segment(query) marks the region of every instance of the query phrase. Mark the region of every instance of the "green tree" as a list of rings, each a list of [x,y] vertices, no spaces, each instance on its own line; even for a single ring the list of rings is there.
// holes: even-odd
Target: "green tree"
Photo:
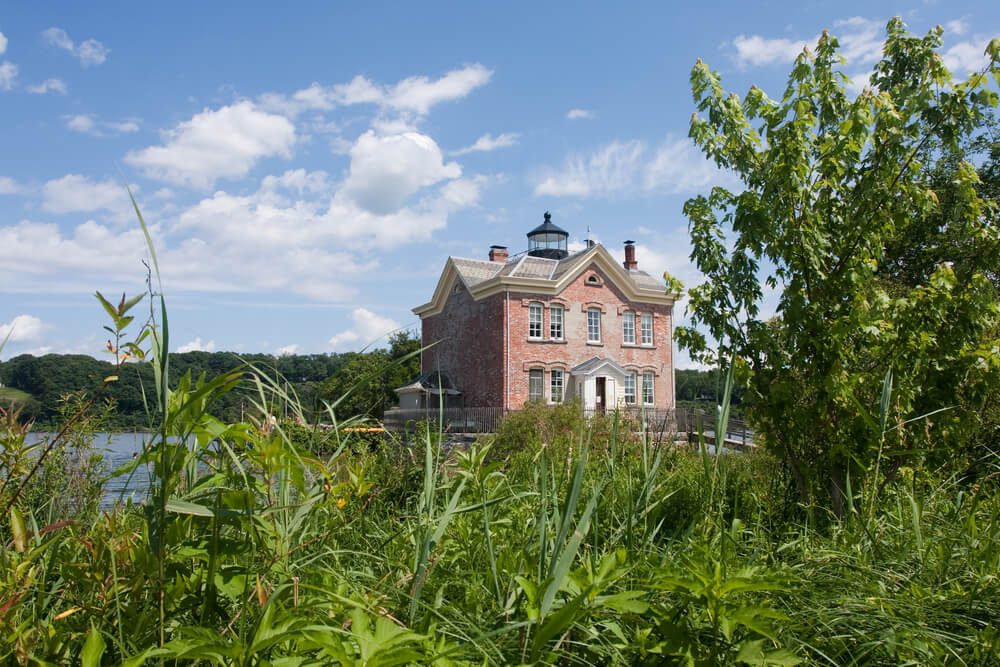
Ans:
[[[748,373],[747,400],[764,443],[787,461],[804,501],[825,503],[842,516],[849,484],[857,490],[883,452],[899,457],[931,447],[950,447],[963,438],[968,415],[957,409],[935,415],[917,429],[892,428],[919,415],[920,405],[951,406],[956,393],[981,394],[996,386],[1000,360],[993,334],[998,322],[997,294],[981,262],[958,273],[949,256],[935,255],[931,274],[915,284],[888,285],[879,270],[894,260],[888,254],[907,233],[942,210],[927,161],[957,151],[950,192],[949,214],[966,235],[997,243],[997,204],[980,193],[977,169],[960,155],[964,142],[982,127],[986,111],[997,104],[997,93],[989,87],[1000,81],[1000,38],[989,43],[989,65],[963,82],[955,81],[940,57],[941,28],[921,37],[909,36],[899,18],[889,21],[883,55],[865,89],[853,98],[849,93],[836,38],[824,32],[814,53],[806,50],[797,58],[782,100],[774,101],[756,86],[742,99],[723,90],[719,76],[699,60],[690,76],[698,113],[692,119],[690,135],[707,156],[742,180],[742,193],[718,187],[685,203],[693,244],[692,257],[708,281],[689,291],[693,327],[678,332],[678,341],[698,355],[732,360]],[[766,322],[759,315],[763,289],[759,276],[779,294],[778,315]],[[711,356],[697,326],[705,327],[719,345]]]

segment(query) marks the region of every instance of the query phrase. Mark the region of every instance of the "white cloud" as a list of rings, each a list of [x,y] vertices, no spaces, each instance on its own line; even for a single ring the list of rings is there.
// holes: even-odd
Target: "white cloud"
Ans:
[[[12,89],[16,80],[18,71],[18,67],[14,64],[5,60],[4,62],[0,63],[0,90],[8,91]]]
[[[790,62],[809,44],[803,40],[792,40],[784,38],[774,38],[770,39],[757,35],[738,35],[731,43],[736,49],[736,59],[738,64],[742,69],[748,66],[756,66]]]
[[[518,133],[503,133],[495,137],[490,134],[485,134],[480,137],[472,144],[468,146],[452,152],[452,154],[457,156],[475,152],[487,152],[502,148],[510,147],[516,144],[519,137]]]
[[[566,113],[566,118],[572,120],[591,120],[596,118],[596,114],[589,110],[577,108],[573,108]]]
[[[78,174],[69,174],[60,178],[46,182],[42,189],[43,197],[42,209],[57,214],[76,212],[88,212],[104,210],[126,214],[131,214],[131,205],[125,188],[122,184],[110,179],[102,181],[95,181]]]
[[[95,122],[93,118],[84,114],[72,115],[66,119],[66,127],[71,130],[82,133],[89,133],[93,131],[95,127]]]
[[[365,308],[355,308],[351,315],[352,324],[348,329],[334,335],[329,341],[331,348],[338,352],[360,349],[371,345],[380,339],[400,328],[399,324],[393,320],[379,315]]]
[[[429,136],[414,132],[379,137],[371,130],[359,136],[351,152],[350,173],[343,187],[343,194],[366,211],[376,215],[387,215],[399,211],[409,197],[420,190],[445,180],[458,178],[461,174],[461,167],[456,163],[444,163],[442,154],[436,142]]]
[[[957,74],[970,74],[984,67],[988,62],[988,57],[985,52],[988,40],[984,38],[978,39],[957,43],[945,50],[942,54],[943,61],[947,68]]]
[[[397,111],[425,115],[437,104],[464,98],[474,90],[488,83],[493,72],[479,63],[452,70],[436,80],[423,76],[408,77],[392,85],[378,84],[361,75],[354,77],[350,82],[326,87],[316,82],[290,95],[269,92],[259,98],[261,108],[294,117],[308,110],[326,111],[336,107],[360,104],[376,104],[384,108]]]
[[[175,184],[208,189],[220,178],[237,178],[245,176],[260,159],[273,156],[290,157],[292,147],[296,141],[295,128],[287,118],[259,110],[252,102],[244,101],[215,110],[205,110],[163,134],[164,144],[130,152],[125,157],[126,162],[143,169],[147,176]]]
[[[111,134],[122,134],[136,132],[139,128],[139,120],[130,118],[120,121],[107,121],[99,120],[88,114],[78,114],[66,117],[66,127],[71,130],[95,136],[107,136]]]
[[[805,47],[813,48],[818,41],[819,34],[810,39],[774,38],[767,38],[760,35],[739,35],[729,43],[736,49],[735,58],[738,66],[743,69],[749,66],[757,66],[792,63]],[[839,53],[853,66],[857,66],[872,63],[878,60],[883,43],[882,30],[884,22],[857,16],[834,22],[834,33],[837,37],[840,45]]]
[[[122,121],[104,121],[103,125],[107,128],[117,133],[131,133],[139,131],[139,122],[135,119],[127,119]]]
[[[6,51],[8,43],[8,40],[4,34],[0,31],[0,55],[3,55]]]
[[[175,349],[177,353],[182,353],[198,351],[213,352],[216,348],[216,344],[214,340],[210,340],[206,342],[202,341],[201,337],[196,337],[195,339]]]
[[[297,354],[299,352],[300,346],[297,344],[290,344],[277,348],[275,351],[275,356],[289,356]]]
[[[47,44],[66,51],[78,59],[83,66],[99,65],[105,62],[110,51],[104,44],[94,39],[88,39],[77,45],[69,36],[65,30],[53,27],[43,31],[42,35]]]
[[[25,188],[11,178],[3,176],[0,176],[0,195],[20,194],[24,192]]]
[[[392,108],[410,110],[423,115],[427,114],[432,106],[442,102],[464,98],[473,90],[487,83],[492,75],[493,71],[481,65],[475,64],[461,69],[449,71],[441,79],[431,80],[424,76],[411,77],[399,82],[389,92],[386,102]]]
[[[702,156],[688,139],[669,136],[652,150],[643,141],[613,142],[588,155],[571,155],[560,170],[546,170],[534,189],[534,196],[611,197],[624,194],[679,193],[697,191],[730,178]]]
[[[42,320],[32,315],[23,314],[15,317],[8,323],[0,323],[0,344],[6,339],[10,343],[28,342],[38,340],[44,327]]]
[[[49,78],[39,84],[28,87],[28,92],[34,94],[46,94],[52,92],[65,95],[68,92],[66,84],[60,79],[56,78]]]
[[[967,23],[963,19],[950,20],[943,25],[947,33],[952,33],[956,35],[962,35],[967,31],[968,27]]]
[[[883,29],[885,25],[885,21],[868,19],[856,16],[848,19],[834,22],[834,32],[838,38],[840,46],[839,52],[852,67],[877,62],[881,56],[884,39]],[[818,41],[819,35],[812,42]]]

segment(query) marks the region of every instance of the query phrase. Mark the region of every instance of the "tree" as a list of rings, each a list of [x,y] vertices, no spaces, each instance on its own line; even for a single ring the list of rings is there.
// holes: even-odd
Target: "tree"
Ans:
[[[920,416],[919,406],[949,407],[955,394],[980,395],[997,386],[1000,358],[993,335],[998,323],[998,298],[982,261],[967,263],[960,274],[946,254],[936,253],[932,272],[922,280],[890,286],[879,271],[892,263],[902,238],[942,210],[927,161],[955,154],[948,213],[967,237],[978,238],[983,247],[997,247],[997,204],[980,193],[977,170],[961,153],[963,144],[982,127],[986,110],[997,105],[997,93],[989,88],[1000,81],[1000,38],[988,45],[989,66],[960,83],[954,80],[940,57],[941,28],[920,37],[910,36],[898,18],[888,22],[883,58],[875,67],[868,86],[853,99],[848,92],[836,38],[824,32],[814,54],[807,49],[796,60],[783,99],[775,102],[754,85],[743,100],[723,90],[719,76],[699,60],[690,77],[699,114],[692,117],[690,136],[707,156],[742,180],[742,193],[718,187],[685,203],[693,245],[692,258],[708,280],[689,292],[692,327],[678,332],[677,341],[702,359],[730,359],[748,375],[746,401],[764,443],[786,460],[805,502],[828,502],[836,514],[843,515],[848,485],[857,490],[883,454],[897,460],[931,446],[948,447],[961,440],[969,415],[953,409],[930,416],[918,430],[901,427],[907,420]],[[766,322],[760,317],[761,279],[779,295],[777,316]],[[704,327],[719,345],[713,355],[696,327]]]

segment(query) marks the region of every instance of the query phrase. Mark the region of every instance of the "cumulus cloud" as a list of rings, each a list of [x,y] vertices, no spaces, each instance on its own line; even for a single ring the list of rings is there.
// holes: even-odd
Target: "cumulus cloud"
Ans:
[[[461,167],[456,163],[445,163],[440,148],[430,136],[414,132],[380,137],[370,130],[359,137],[351,151],[350,173],[343,188],[343,194],[366,211],[375,215],[386,215],[399,211],[410,196],[422,189],[448,179],[461,177]]]
[[[6,341],[10,343],[17,343],[34,341],[39,339],[44,326],[42,320],[34,316],[26,314],[22,314],[13,318],[10,322],[4,323],[0,323],[0,342]]]
[[[142,169],[147,176],[178,185],[209,189],[219,178],[237,178],[245,176],[260,159],[273,156],[290,157],[292,148],[296,140],[295,127],[286,117],[259,110],[253,102],[243,101],[215,110],[205,110],[174,128],[163,133],[163,144],[128,153],[125,158],[126,162]]]
[[[477,152],[487,152],[502,148],[510,147],[516,144],[519,137],[518,133],[503,133],[495,137],[490,134],[485,134],[480,137],[472,144],[468,146],[452,152],[452,154],[457,156]]]
[[[61,79],[55,78],[49,78],[39,84],[28,87],[28,92],[32,94],[46,94],[51,92],[65,95],[68,91],[66,84]]]
[[[486,84],[492,76],[493,71],[478,63],[450,71],[435,80],[425,76],[409,77],[391,85],[378,84],[359,74],[349,82],[327,86],[315,83],[290,95],[271,93],[261,96],[259,102],[262,108],[294,117],[306,111],[326,111],[336,107],[360,104],[375,104],[390,110],[426,115],[434,105],[464,98],[477,88]]]
[[[0,90],[7,91],[12,89],[16,80],[18,72],[18,67],[14,64],[8,61],[0,62]]]
[[[101,210],[123,213],[129,213],[131,206],[127,193],[123,185],[113,180],[96,181],[78,174],[69,174],[60,178],[46,182],[42,189],[44,210],[54,213],[89,212]]]
[[[0,31],[0,55],[3,55],[6,51],[8,43],[8,40],[4,34]]]
[[[333,351],[339,352],[364,348],[376,342],[380,339],[400,328],[399,324],[393,320],[379,315],[365,308],[355,308],[351,314],[351,326],[347,329],[336,334],[328,341]]]
[[[289,356],[293,355],[298,354],[300,347],[298,344],[290,344],[277,348],[275,351],[275,356]]]
[[[571,155],[560,169],[546,169],[534,189],[534,196],[613,197],[617,195],[662,193],[673,194],[696,191],[730,178],[702,156],[688,139],[668,135],[664,141],[652,148],[640,140],[612,142],[587,155]]]
[[[43,31],[42,36],[45,42],[50,46],[66,51],[78,60],[85,67],[93,65],[99,65],[105,62],[110,51],[104,44],[94,39],[88,39],[78,44],[73,41],[64,29],[53,27]]]
[[[0,195],[20,194],[24,192],[25,188],[13,179],[4,176],[0,176]]]
[[[810,39],[786,38],[767,38],[760,35],[740,35],[731,41],[730,45],[735,48],[735,60],[741,69],[751,66],[759,66],[790,63],[807,47],[813,48],[819,39],[818,34]],[[840,54],[853,66],[863,65],[875,62],[879,58],[883,41],[882,32],[884,22],[857,16],[834,22],[834,33],[837,37],[840,45]]]
[[[570,120],[591,120],[597,117],[593,111],[579,108],[574,108],[567,111],[566,118]]]
[[[969,41],[960,42],[951,46],[942,53],[944,63],[948,69],[957,74],[969,74],[981,69],[987,64],[989,59],[985,51],[989,40],[985,38],[979,38]]]
[[[139,128],[139,120],[130,118],[120,121],[108,121],[100,120],[89,114],[78,114],[65,117],[66,127],[73,131],[96,136],[104,136],[137,132]]]
[[[198,351],[213,352],[216,348],[216,344],[214,340],[210,340],[206,342],[202,341],[201,337],[196,337],[196,338],[180,346],[176,350],[177,353],[182,353]]]

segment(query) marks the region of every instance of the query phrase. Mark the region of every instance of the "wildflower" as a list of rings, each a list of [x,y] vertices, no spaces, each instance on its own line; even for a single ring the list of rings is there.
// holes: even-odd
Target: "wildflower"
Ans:
[[[342,509],[347,503],[347,500],[344,498],[339,498],[336,503],[338,508],[338,509]]]

